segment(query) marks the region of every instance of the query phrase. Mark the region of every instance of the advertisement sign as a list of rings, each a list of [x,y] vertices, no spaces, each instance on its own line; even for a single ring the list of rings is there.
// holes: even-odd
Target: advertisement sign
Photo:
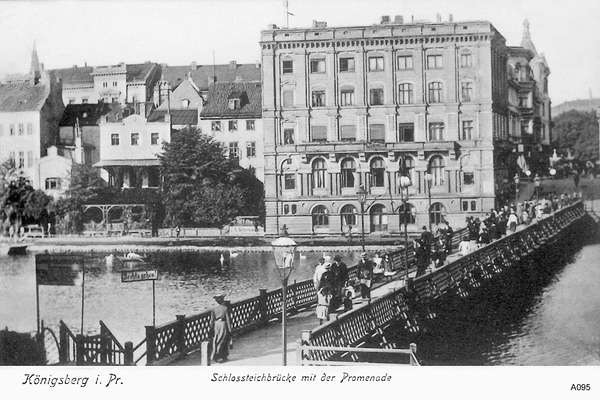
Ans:
[[[78,286],[82,285],[83,279],[83,271],[84,259],[83,255],[60,255],[42,254],[36,256],[36,277],[38,285],[65,286]]]

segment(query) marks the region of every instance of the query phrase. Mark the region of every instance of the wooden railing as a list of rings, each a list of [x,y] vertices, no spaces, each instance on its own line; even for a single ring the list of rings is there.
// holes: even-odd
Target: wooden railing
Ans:
[[[361,356],[366,356],[372,359],[374,355],[382,355],[387,358],[390,362],[368,362],[368,366],[377,365],[404,364],[412,366],[420,366],[416,353],[417,345],[411,342],[409,349],[393,349],[371,348],[358,348],[323,346],[314,346],[303,344],[301,340],[297,340],[297,365],[328,365],[339,366],[360,365],[365,363],[360,361]],[[329,353],[334,353],[337,357],[331,357],[326,360],[319,360],[313,355],[324,352]],[[399,355],[409,357],[402,357],[406,360],[399,360]],[[343,361],[345,357],[354,361]],[[309,354],[309,356],[304,355]]]
[[[420,277],[408,280],[408,285],[383,295],[372,302],[342,314],[310,331],[303,331],[301,341],[297,344],[304,350],[298,352],[297,365],[311,365],[334,364],[338,362],[361,362],[354,352],[339,353],[338,348],[357,348],[372,347],[387,348],[395,346],[386,339],[386,330],[392,323],[408,332],[414,333],[420,331],[420,319],[434,317],[428,306],[433,300],[450,293],[462,297],[467,297],[495,276],[515,267],[518,261],[531,254],[541,246],[554,240],[561,231],[581,218],[585,212],[582,202],[578,202],[536,223],[531,224],[522,230],[504,237],[471,253]]]

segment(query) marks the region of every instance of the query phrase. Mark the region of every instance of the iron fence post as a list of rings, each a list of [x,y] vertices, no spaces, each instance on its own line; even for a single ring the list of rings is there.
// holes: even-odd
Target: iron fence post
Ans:
[[[175,330],[176,350],[182,354],[186,351],[185,338],[185,315],[176,315],[177,325]]]
[[[258,311],[261,323],[261,325],[265,325],[268,324],[269,317],[268,313],[267,300],[267,290],[265,289],[259,289],[259,301],[257,307],[258,307]]]
[[[59,363],[64,364],[68,363],[69,353],[69,349],[68,336],[67,332],[66,327],[61,320],[59,331]]]
[[[129,341],[124,343],[124,365],[128,366],[132,366],[136,364],[134,362],[134,358],[133,343]]]
[[[85,350],[84,337],[82,334],[78,334],[77,336],[76,334],[76,364],[77,366],[81,366],[85,365]]]
[[[154,365],[156,357],[156,335],[154,326],[145,326],[146,332],[146,365],[150,366]]]

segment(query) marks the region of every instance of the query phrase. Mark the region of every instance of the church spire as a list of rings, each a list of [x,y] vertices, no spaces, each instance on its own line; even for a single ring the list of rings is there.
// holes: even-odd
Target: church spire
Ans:
[[[31,64],[30,74],[31,74],[34,85],[35,84],[39,83],[40,77],[41,79],[40,65],[37,53],[36,47],[36,43],[34,40],[33,46]]]

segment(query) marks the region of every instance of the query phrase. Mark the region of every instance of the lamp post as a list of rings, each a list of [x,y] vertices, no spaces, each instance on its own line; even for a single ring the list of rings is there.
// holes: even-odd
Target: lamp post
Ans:
[[[539,204],[539,188],[541,181],[541,179],[537,173],[536,174],[534,178],[534,183],[536,195],[536,207],[538,202]]]
[[[433,176],[431,173],[427,172],[424,177],[427,183],[428,187],[428,204],[429,206],[428,213],[429,225],[428,223],[429,228],[429,232],[432,232],[431,210],[431,188],[433,180]]]
[[[525,173],[527,177],[527,181],[529,182],[530,180],[531,171],[530,170],[526,170],[528,171],[525,171]],[[530,191],[528,188],[528,195]],[[527,185],[529,189],[529,183]]]
[[[553,188],[553,192],[555,195],[555,178],[556,172],[557,172],[555,168],[550,168],[549,172],[552,177]]]
[[[282,346],[283,366],[286,366],[287,360],[287,347],[286,324],[287,302],[287,286],[289,277],[293,269],[293,264],[297,243],[288,237],[280,237],[271,243],[276,264],[276,267],[282,282]]]
[[[364,206],[366,202],[367,192],[363,186],[361,185],[357,191],[356,192],[357,198],[361,206],[361,225],[362,227],[361,232],[361,236],[362,250],[365,251],[364,232]]]
[[[515,187],[515,213],[517,209],[519,190],[520,178],[518,172],[515,175],[514,179]]]
[[[409,267],[408,260],[408,236],[407,231],[408,217],[407,219],[408,213],[407,207],[408,205],[408,188],[413,184],[408,176],[399,176],[398,179],[398,185],[400,188],[401,199],[403,204],[404,222],[405,250],[404,248],[405,258],[405,286],[408,279],[408,271]],[[404,191],[406,188],[406,199],[404,196]]]

